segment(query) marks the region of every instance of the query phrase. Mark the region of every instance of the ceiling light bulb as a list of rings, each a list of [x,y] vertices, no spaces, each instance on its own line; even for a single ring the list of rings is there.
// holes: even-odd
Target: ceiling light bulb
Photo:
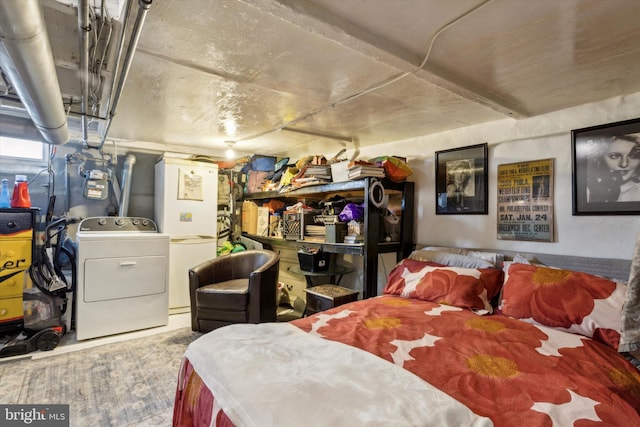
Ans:
[[[226,158],[228,159],[232,159],[235,157],[235,153],[233,149],[233,145],[236,143],[233,141],[225,141],[228,147],[225,153]]]

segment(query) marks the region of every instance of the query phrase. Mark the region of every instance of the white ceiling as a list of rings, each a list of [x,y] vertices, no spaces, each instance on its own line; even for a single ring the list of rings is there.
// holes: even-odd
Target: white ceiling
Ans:
[[[110,139],[156,143],[166,147],[219,155],[226,149],[225,141],[234,140],[239,152],[281,155],[291,151],[333,155],[342,147],[351,148],[399,140],[511,117],[515,120],[595,101],[640,91],[640,1],[632,0],[345,0],[154,0],[148,13],[124,89],[108,134]],[[63,96],[79,98],[77,21],[74,8],[48,0],[42,2]],[[102,71],[107,82],[112,78],[112,61]],[[123,0],[113,1],[109,10],[122,10]],[[98,118],[93,121],[98,135],[105,122]],[[106,117],[104,102],[97,116]],[[138,2],[133,0],[132,11],[138,10]]]

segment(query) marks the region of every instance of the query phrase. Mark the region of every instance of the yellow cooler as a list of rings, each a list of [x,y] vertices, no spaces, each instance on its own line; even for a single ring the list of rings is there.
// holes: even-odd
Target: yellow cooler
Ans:
[[[0,334],[10,333],[22,328],[23,322],[23,291],[24,277],[33,260],[34,248],[35,209],[7,208],[0,210]]]

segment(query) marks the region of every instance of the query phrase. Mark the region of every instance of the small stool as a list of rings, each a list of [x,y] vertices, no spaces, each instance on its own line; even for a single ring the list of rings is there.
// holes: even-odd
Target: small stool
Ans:
[[[326,284],[315,286],[305,289],[307,296],[305,315],[309,315],[335,307],[339,306],[346,303],[357,301],[358,297],[358,292],[350,289],[335,285]]]

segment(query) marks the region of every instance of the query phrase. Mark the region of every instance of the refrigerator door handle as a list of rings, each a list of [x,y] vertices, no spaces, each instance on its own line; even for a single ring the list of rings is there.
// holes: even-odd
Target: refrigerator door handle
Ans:
[[[180,243],[197,244],[213,242],[217,242],[217,237],[213,236],[203,235],[192,235],[190,236],[171,236],[170,240],[172,244],[173,243],[182,244]]]

